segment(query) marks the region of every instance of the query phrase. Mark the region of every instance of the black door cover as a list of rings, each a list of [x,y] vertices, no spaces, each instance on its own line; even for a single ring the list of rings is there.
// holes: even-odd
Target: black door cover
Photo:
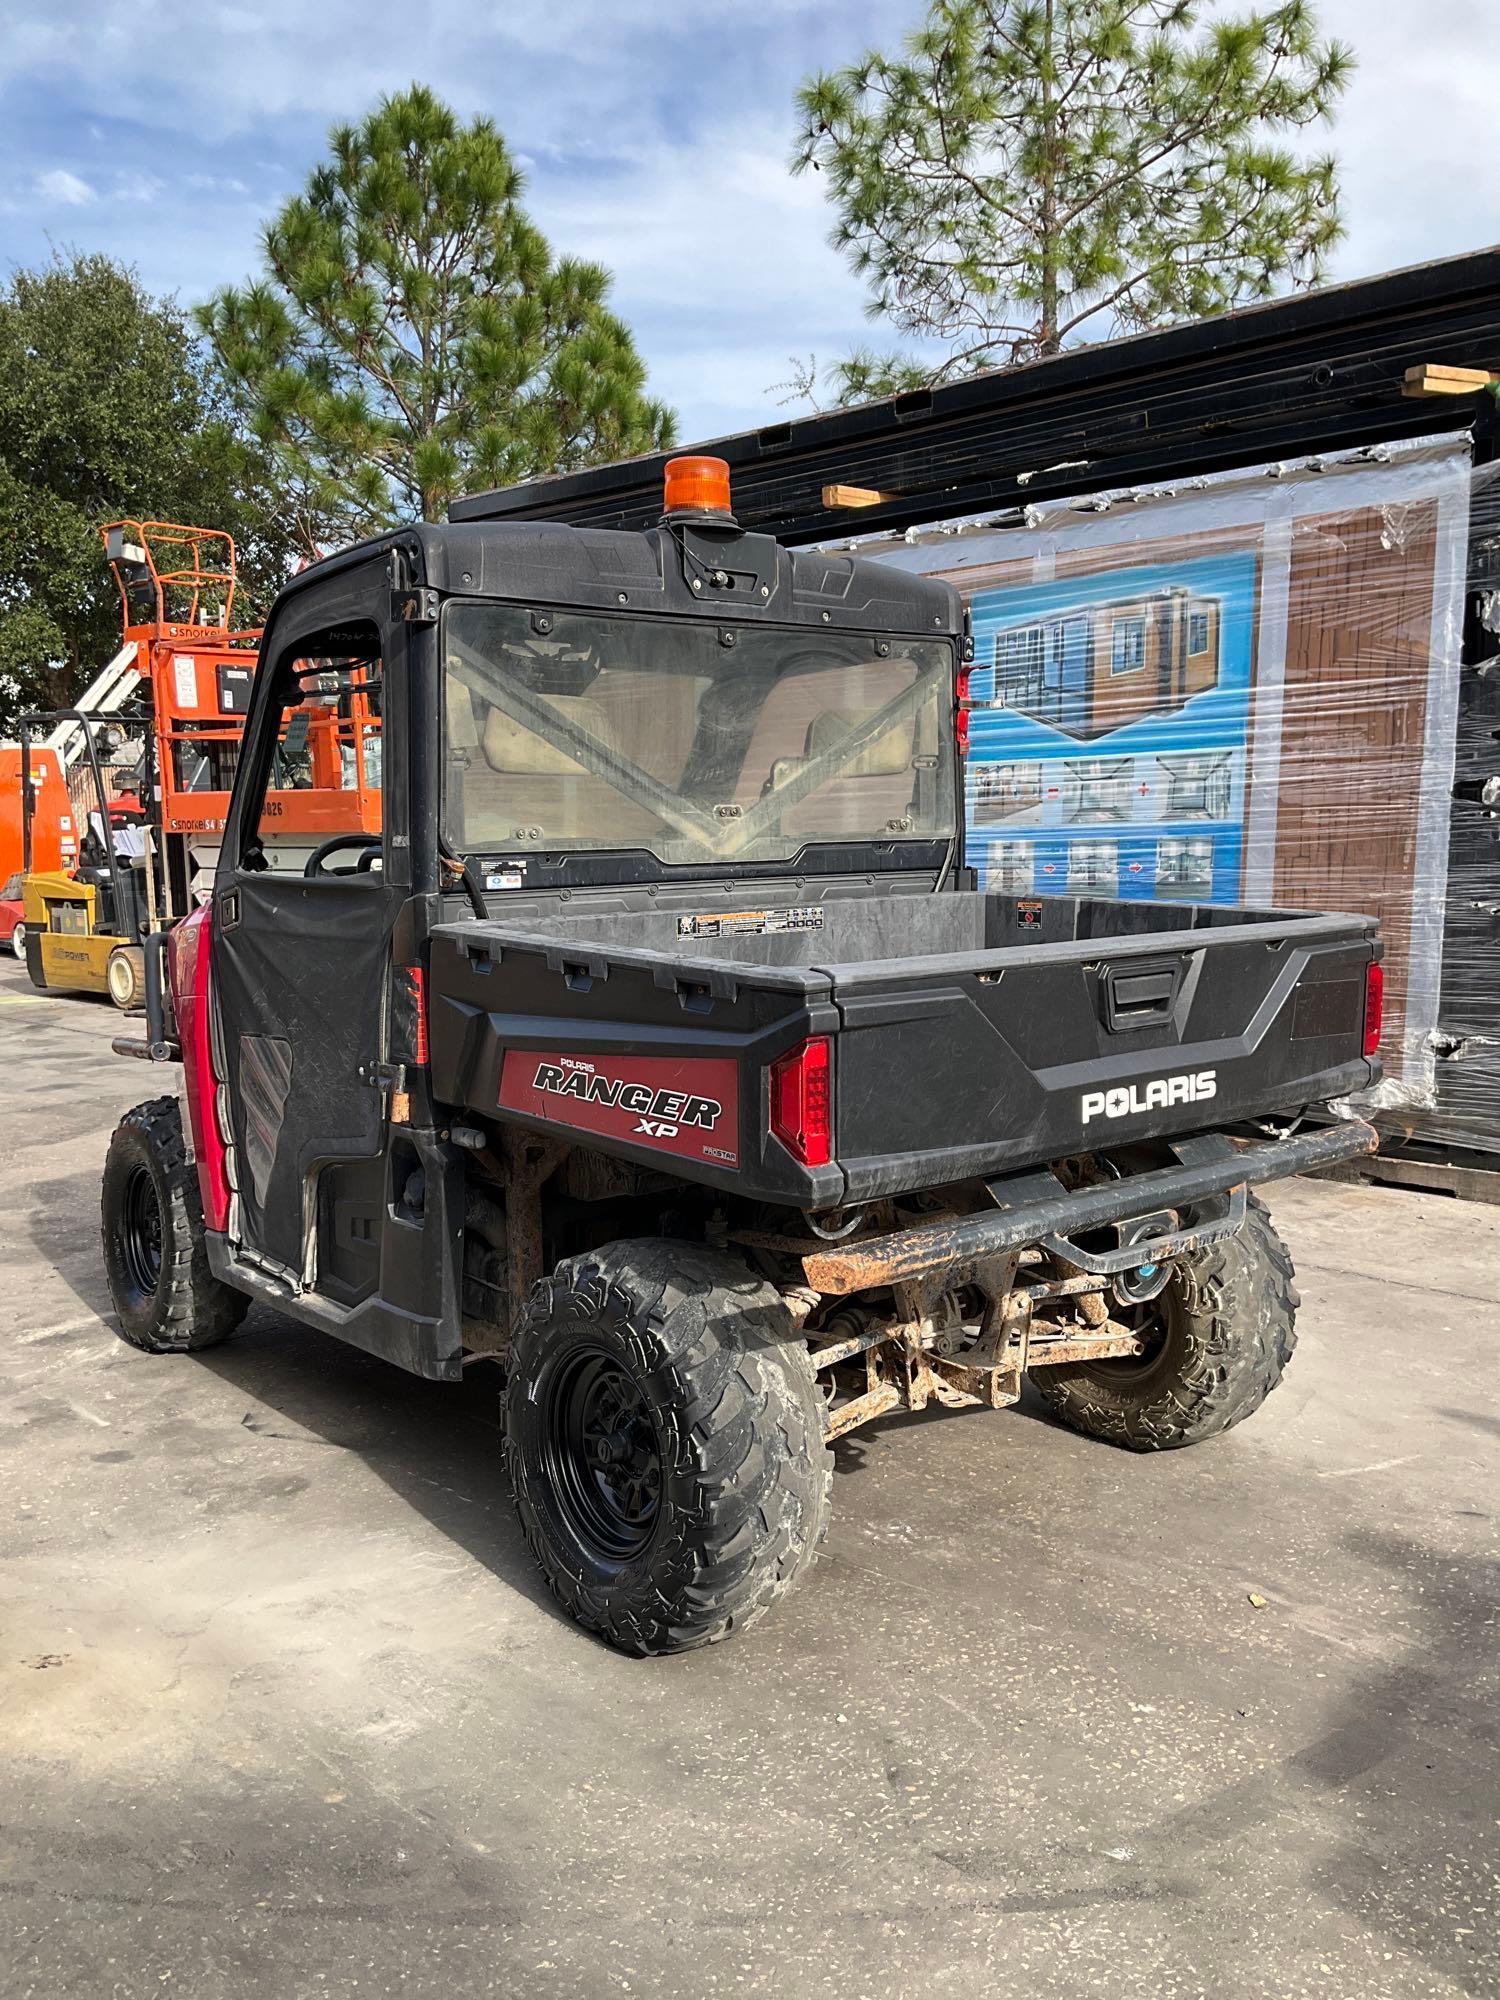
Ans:
[[[288,873],[238,871],[231,890],[219,892],[215,933],[215,979],[237,1157],[240,1239],[246,1247],[302,1275],[316,1168],[323,1162],[374,1157],[383,1146],[382,1101],[373,1075],[379,1054],[391,924],[397,903],[378,874],[309,878]]]

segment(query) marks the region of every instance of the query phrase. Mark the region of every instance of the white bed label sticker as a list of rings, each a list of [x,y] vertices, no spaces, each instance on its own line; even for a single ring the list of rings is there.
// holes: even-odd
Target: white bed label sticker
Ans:
[[[1205,1071],[1179,1074],[1083,1095],[1081,1103],[1082,1121],[1085,1125],[1098,1116],[1115,1119],[1184,1104],[1206,1101],[1216,1097],[1216,1070]]]
[[[820,906],[710,913],[678,917],[677,936],[692,938],[772,934],[818,930],[824,928],[824,912]]]
[[[191,655],[173,654],[176,702],[178,706],[185,709],[197,709],[198,703],[196,657]]]

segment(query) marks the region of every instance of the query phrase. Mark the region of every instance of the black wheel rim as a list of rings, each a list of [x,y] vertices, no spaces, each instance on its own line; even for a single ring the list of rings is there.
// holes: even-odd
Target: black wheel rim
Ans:
[[[160,1277],[162,1261],[161,1209],[154,1179],[147,1168],[139,1166],[132,1170],[126,1187],[119,1236],[121,1254],[128,1279],[141,1294],[148,1296],[155,1294]]]
[[[651,1540],[661,1511],[662,1459],[658,1434],[644,1393],[620,1361],[602,1345],[574,1349],[549,1372],[542,1392],[541,1433],[546,1477],[569,1532],[589,1557],[607,1565],[624,1564],[640,1553]]]
[[[1135,1334],[1143,1342],[1143,1351],[1138,1356],[1121,1356],[1086,1364],[1090,1372],[1106,1380],[1120,1381],[1127,1378],[1139,1383],[1168,1365],[1178,1346],[1176,1317],[1181,1308],[1181,1281],[1175,1274],[1163,1291],[1148,1301],[1125,1304],[1111,1301],[1110,1318]]]

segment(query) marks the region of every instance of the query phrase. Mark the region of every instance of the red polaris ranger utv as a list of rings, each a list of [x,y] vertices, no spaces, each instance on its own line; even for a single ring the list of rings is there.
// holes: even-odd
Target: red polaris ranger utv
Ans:
[[[103,1248],[124,1338],[152,1352],[190,1352],[226,1337],[253,1299],[428,1377],[457,1381],[467,1356],[492,1355],[505,1369],[503,1452],[525,1535],[553,1590],[581,1623],[632,1652],[663,1653],[727,1636],[765,1611],[811,1559],[828,1522],[835,1438],[892,1409],[1014,1403],[1025,1375],[1063,1423],[1136,1451],[1195,1443],[1249,1416],[1278,1381],[1294,1343],[1292,1265],[1253,1187],[1374,1148],[1367,1125],[1316,1120],[1317,1107],[1378,1077],[1380,938],[1365,918],[978,893],[961,865],[966,616],[949,586],[841,555],[793,552],[735,526],[721,461],[672,464],[662,526],[640,534],[472,519],[402,530],[309,568],[278,599],[267,627],[211,903],[151,948],[143,1055],[182,1065],[184,1090],[129,1112],[113,1137],[103,1180]],[[335,834],[294,873],[272,864],[284,718],[308,693],[352,688],[379,705],[382,831]]]

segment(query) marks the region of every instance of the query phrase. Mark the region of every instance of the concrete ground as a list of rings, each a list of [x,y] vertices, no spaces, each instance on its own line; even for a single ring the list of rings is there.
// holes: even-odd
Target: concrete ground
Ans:
[[[674,1661],[630,1663],[563,1622],[534,1577],[501,1485],[493,1382],[430,1386],[261,1311],[229,1345],[192,1361],[147,1358],[113,1337],[97,1247],[97,1178],[114,1115],[172,1077],[110,1056],[113,1011],[88,1000],[36,999],[9,961],[0,970],[0,1445],[0,1989],[6,1996],[675,1995],[1361,1996],[1499,1992],[1496,1510],[1500,1510],[1500,1211],[1349,1185],[1293,1184],[1276,1203],[1303,1286],[1302,1342],[1284,1388],[1229,1440],[1140,1460],[1058,1430],[1034,1408],[893,1421],[841,1447],[829,1552],[779,1613],[741,1640]]]

